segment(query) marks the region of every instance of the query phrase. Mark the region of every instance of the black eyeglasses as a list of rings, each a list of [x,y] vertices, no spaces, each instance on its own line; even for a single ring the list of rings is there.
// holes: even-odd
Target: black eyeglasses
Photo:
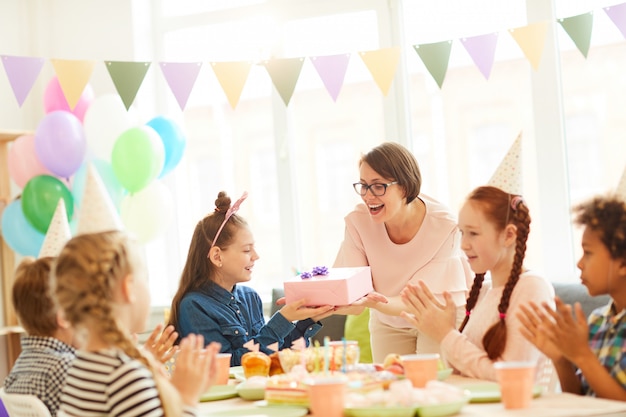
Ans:
[[[386,184],[380,183],[375,183],[368,185],[364,183],[359,182],[352,184],[355,190],[360,196],[365,196],[368,190],[374,196],[383,196],[386,192],[387,187],[398,183],[394,181]]]

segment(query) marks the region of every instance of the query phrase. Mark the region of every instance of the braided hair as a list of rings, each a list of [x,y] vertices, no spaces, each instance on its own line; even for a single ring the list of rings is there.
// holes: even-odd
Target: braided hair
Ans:
[[[509,194],[495,187],[489,186],[477,187],[468,197],[466,201],[473,201],[480,204],[487,219],[495,225],[497,231],[503,231],[508,224],[516,226],[517,231],[514,257],[509,276],[504,288],[498,307],[499,319],[485,334],[482,341],[484,349],[491,360],[499,359],[504,351],[507,339],[506,315],[511,295],[521,275],[531,220],[528,208],[521,197]],[[466,316],[459,330],[462,331],[469,320],[471,311],[475,307],[484,278],[484,273],[476,275],[466,303]]]

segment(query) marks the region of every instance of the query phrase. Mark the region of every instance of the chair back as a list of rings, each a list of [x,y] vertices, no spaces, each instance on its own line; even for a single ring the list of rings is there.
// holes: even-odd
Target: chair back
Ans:
[[[36,395],[14,394],[6,393],[3,388],[0,392],[0,398],[7,412],[10,417],[51,417],[50,411],[40,399]]]

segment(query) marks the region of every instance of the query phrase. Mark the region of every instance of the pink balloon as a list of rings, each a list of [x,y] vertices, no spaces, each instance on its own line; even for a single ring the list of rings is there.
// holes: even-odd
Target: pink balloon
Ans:
[[[46,113],[60,110],[69,112],[75,115],[82,123],[86,112],[89,106],[94,99],[94,94],[93,89],[90,84],[87,84],[80,97],[78,102],[73,110],[70,107],[66,99],[58,79],[55,75],[49,82],[44,93],[44,108]]]
[[[8,167],[10,176],[13,180],[20,188],[24,188],[27,182],[32,178],[39,175],[54,175],[43,164],[38,157],[35,148],[35,135],[24,135],[17,138],[12,144],[8,153]]]

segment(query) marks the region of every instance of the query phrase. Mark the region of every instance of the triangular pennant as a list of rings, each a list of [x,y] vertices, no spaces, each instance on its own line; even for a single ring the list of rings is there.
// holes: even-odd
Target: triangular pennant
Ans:
[[[392,47],[383,49],[370,51],[363,51],[358,53],[367,67],[376,83],[385,97],[388,93],[392,82],[395,76],[400,57],[400,47]]]
[[[78,215],[77,235],[102,232],[112,230],[121,230],[123,229],[121,220],[97,171],[94,166],[90,163],[88,170],[81,203]]]
[[[605,12],[620,31],[625,39],[626,37],[626,2],[621,4],[615,5],[603,8]]]
[[[592,30],[593,22],[593,11],[579,15],[565,18],[558,20],[561,25],[586,59],[589,50]]]
[[[243,89],[247,81],[252,64],[251,62],[211,62],[211,67],[212,67],[216,77],[228,99],[232,109],[235,109],[239,101]]]
[[[250,340],[244,343],[243,346],[244,347],[248,349],[249,351],[254,352],[259,352],[260,346],[258,343],[256,343],[254,339],[250,339]]]
[[[39,258],[48,257],[57,257],[60,253],[63,247],[70,239],[71,235],[65,203],[63,198],[60,198],[53,216],[49,227],[46,233],[42,247],[39,253]]]
[[[12,56],[2,55],[1,57],[7,77],[11,85],[15,97],[20,107],[30,92],[45,62],[44,58],[30,57]]]
[[[52,59],[51,62],[55,70],[58,80],[68,104],[71,110],[74,110],[80,99],[91,77],[95,65],[95,61],[77,60],[68,60]]]
[[[274,351],[278,351],[279,349],[278,341],[269,345],[267,345],[267,348],[272,350]]]
[[[329,93],[334,101],[336,101],[343,84],[347,68],[349,62],[350,54],[338,54],[340,55],[321,56],[309,57]]]
[[[300,337],[292,342],[291,349],[294,350],[301,351],[305,349],[306,347],[306,343],[303,337]]]
[[[509,29],[509,32],[527,58],[533,68],[537,70],[544,50],[547,32],[550,22],[548,21],[542,21],[522,27],[511,29]]]
[[[181,109],[184,110],[189,96],[195,83],[200,70],[202,66],[202,62],[192,63],[161,62],[160,67],[165,78]]]
[[[626,201],[626,168],[625,168],[620,179],[620,181],[617,187],[615,192],[617,196],[625,201]]]
[[[488,185],[496,187],[510,194],[517,195],[522,195],[523,191],[522,172],[522,133],[520,132],[516,139],[494,173],[488,183]]]
[[[304,60],[303,58],[287,58],[285,59],[272,59],[264,63],[266,69],[271,78],[272,82],[286,105],[288,105],[292,96],[294,89],[299,77]]]
[[[426,44],[414,45],[415,50],[425,65],[427,69],[438,85],[441,89],[447,71],[452,43],[452,41],[443,41],[441,42]]]
[[[134,101],[137,93],[151,64],[150,62],[133,62],[111,61],[105,61],[105,64],[118,93],[122,99],[127,110],[128,110]]]
[[[498,39],[498,32],[466,38],[461,39],[462,44],[484,77],[488,80],[493,66],[495,56],[495,52]]]

